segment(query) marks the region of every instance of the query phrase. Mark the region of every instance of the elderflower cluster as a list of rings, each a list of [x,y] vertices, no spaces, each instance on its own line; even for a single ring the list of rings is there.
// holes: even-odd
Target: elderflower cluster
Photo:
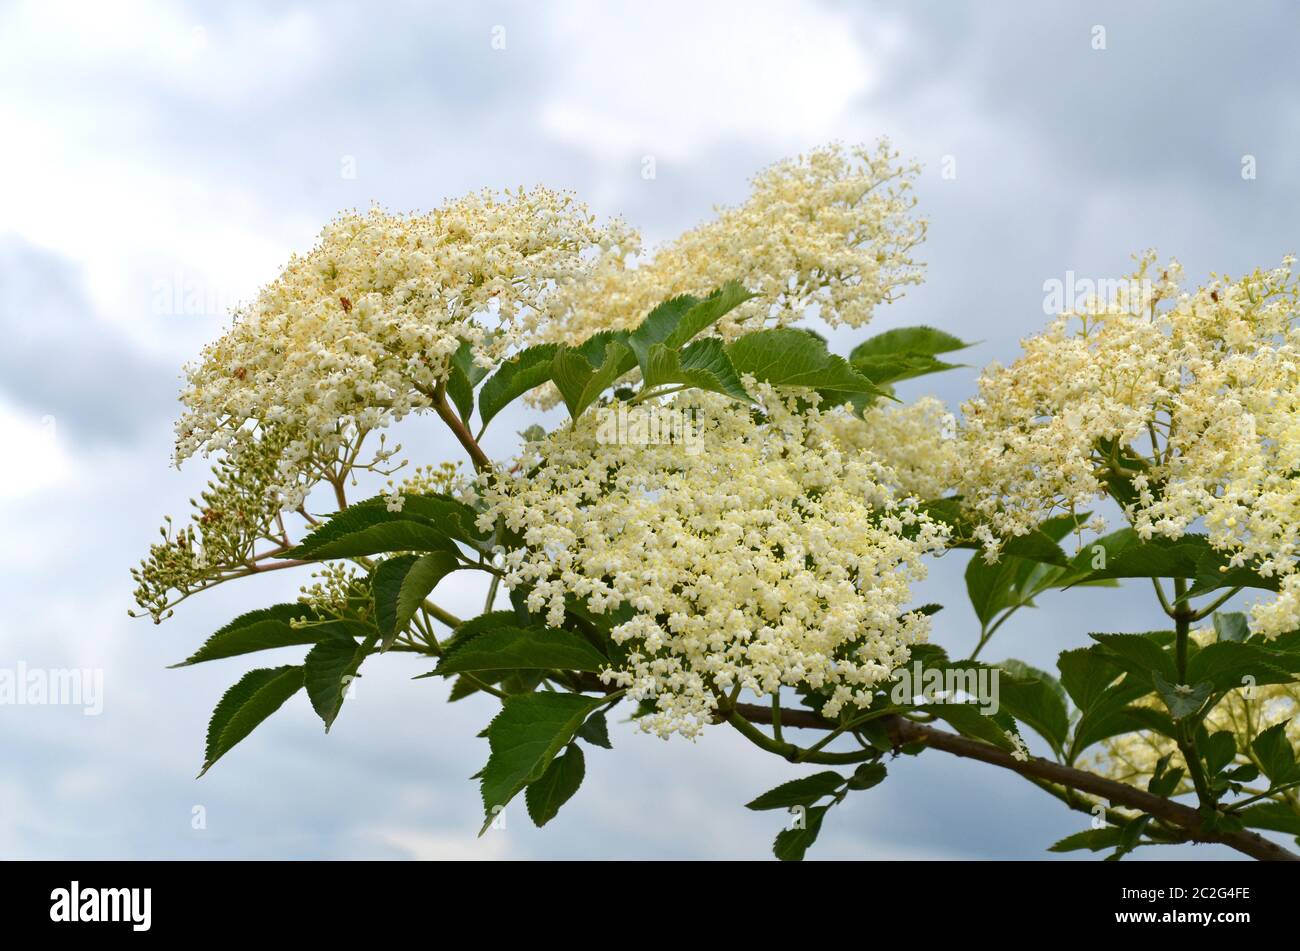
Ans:
[[[944,529],[894,498],[888,486],[893,477],[871,454],[841,446],[823,412],[749,381],[763,413],[713,394],[691,391],[675,396],[667,407],[690,415],[709,450],[690,454],[681,445],[601,443],[592,412],[527,447],[529,455],[512,472],[484,480],[482,527],[502,521],[524,544],[504,554],[507,585],[525,590],[529,610],[546,611],[548,624],[562,624],[566,600],[576,600],[596,614],[623,611],[626,619],[612,628],[615,661],[600,677],[654,706],[640,724],[658,735],[696,735],[717,709],[719,695],[738,687],[769,695],[784,685],[810,687],[827,697],[821,711],[832,718],[845,706],[861,707],[928,633],[928,618],[906,609],[910,582],[925,576],[921,556],[942,544]]]
[[[828,325],[864,326],[878,304],[894,299],[905,286],[922,282],[922,268],[909,254],[924,239],[925,223],[913,217],[912,180],[918,168],[898,164],[898,154],[884,140],[875,148],[829,145],[765,169],[753,179],[751,197],[736,208],[719,208],[717,218],[682,235],[633,268],[625,257],[609,256],[582,285],[574,285],[567,301],[568,311],[560,321],[543,329],[542,340],[576,344],[603,330],[633,328],[658,303],[681,294],[704,296],[730,280],[738,280],[759,297],[725,315],[715,329],[727,339],[769,323],[792,324],[814,305]]]
[[[941,400],[928,395],[908,404],[874,403],[860,416],[846,408],[825,417],[826,423],[843,445],[852,449],[868,451],[882,461],[896,477],[893,487],[899,495],[924,500],[938,499],[950,490],[956,479],[958,448],[955,436],[956,421]]]
[[[343,214],[324,229],[314,250],[291,259],[279,277],[236,314],[232,328],[187,369],[188,384],[181,398],[188,410],[177,424],[177,461],[199,452],[228,451],[237,456],[267,428],[288,434],[276,488],[285,509],[296,508],[307,495],[321,459],[333,460],[354,433],[377,429],[431,403],[456,351],[466,342],[476,363],[487,367],[556,314],[561,290],[586,278],[603,256],[637,240],[619,223],[598,227],[584,206],[565,195],[539,189],[499,195],[488,191],[472,194],[425,215],[394,215],[381,210]]]
[[[238,466],[226,459],[218,462],[208,486],[191,504],[195,511],[190,522],[173,532],[172,520],[168,517],[160,531],[163,540],[151,546],[147,557],[131,574],[136,583],[134,601],[158,623],[168,616],[174,603],[214,583],[228,571],[251,564],[258,542],[276,536],[275,511],[266,504],[268,486],[275,480],[282,444],[271,437],[254,444]]]
[[[1281,596],[1252,610],[1252,628],[1269,635],[1300,627],[1300,577],[1296,576],[1300,514],[1300,330],[1297,325],[1297,283],[1288,257],[1279,269],[1256,271],[1242,279],[1217,278],[1192,293],[1179,291],[1180,268],[1173,262],[1154,277],[1151,254],[1114,297],[1059,316],[1045,333],[1024,341],[1024,355],[1009,367],[991,366],[980,379],[979,396],[965,404],[961,440],[960,490],[986,523],[980,528],[988,557],[995,558],[1004,537],[1023,534],[1054,512],[1084,507],[1106,494],[1107,478],[1130,477],[1137,497],[1124,513],[1140,536],[1176,538],[1203,527],[1212,546],[1227,555],[1233,566],[1251,565],[1262,575],[1280,578]]]
[[[1207,714],[1204,725],[1209,734],[1228,730],[1235,738],[1239,764],[1248,764],[1252,738],[1278,723],[1287,722],[1286,734],[1295,750],[1300,751],[1300,684],[1261,685],[1233,690]],[[1102,774],[1123,782],[1145,787],[1160,759],[1168,754],[1172,766],[1185,768],[1185,763],[1175,741],[1153,730],[1123,734],[1106,740],[1093,764]],[[1191,636],[1197,644],[1203,646],[1214,641],[1215,635],[1212,628],[1193,630]],[[1158,707],[1161,701],[1152,696],[1139,701],[1139,705]],[[1189,791],[1192,785],[1185,775],[1179,792]]]

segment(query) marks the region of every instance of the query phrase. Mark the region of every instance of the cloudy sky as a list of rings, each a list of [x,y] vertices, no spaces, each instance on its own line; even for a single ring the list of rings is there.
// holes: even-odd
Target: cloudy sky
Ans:
[[[329,738],[300,695],[201,781],[194,781],[211,706],[248,665],[237,661],[165,671],[233,615],[291,596],[300,580],[274,575],[195,598],[163,627],[129,619],[131,568],[168,512],[181,515],[206,473],[168,468],[179,366],[225,326],[227,307],[249,297],[338,210],[378,202],[395,209],[425,209],[474,188],[543,184],[575,190],[601,214],[622,213],[654,240],[670,237],[745,194],[747,177],[765,164],[828,140],[872,141],[884,133],[925,166],[918,193],[931,225],[927,283],[878,315],[873,329],[926,322],[978,341],[971,363],[1013,358],[1018,339],[1042,325],[1044,281],[1122,275],[1133,252],[1152,246],[1183,261],[1190,278],[1274,264],[1300,244],[1300,108],[1292,47],[1300,18],[1295,3],[1143,4],[823,2],[78,4],[0,0],[0,517],[0,667],[102,669],[103,715],[57,706],[0,708],[0,857],[764,857],[778,821],[740,805],[793,772],[719,729],[698,743],[660,741],[617,727],[614,752],[591,751],[585,788],[540,832],[515,808],[502,829],[476,840],[481,806],[470,776],[483,765],[486,702],[442,703],[443,688],[404,657],[372,664]],[[1039,858],[1047,845],[1087,823],[1015,776],[933,754],[896,762],[890,782],[851,800],[828,819],[815,858]],[[1082,595],[1062,594],[1009,623],[990,651],[1044,665],[1092,629],[1147,630],[1158,618],[1138,588],[1083,613]],[[940,560],[919,599],[947,601],[935,637],[951,649],[969,650],[975,625],[960,584],[964,554]],[[972,391],[973,368],[919,387],[957,403]],[[439,459],[452,451],[428,421],[417,421],[405,441]],[[447,607],[472,612],[478,591],[452,592]],[[498,426],[499,453],[516,426]],[[1181,855],[1224,857],[1205,845]]]

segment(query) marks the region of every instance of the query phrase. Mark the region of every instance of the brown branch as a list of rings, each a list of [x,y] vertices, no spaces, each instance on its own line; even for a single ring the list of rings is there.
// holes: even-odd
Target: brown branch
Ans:
[[[1300,856],[1254,832],[1246,831],[1220,833],[1203,829],[1203,818],[1196,809],[1123,783],[1039,757],[1031,757],[1023,761],[992,745],[892,715],[880,718],[891,738],[898,745],[918,743],[965,758],[969,758],[1010,770],[1024,776],[1052,782],[1106,799],[1113,804],[1136,809],[1179,827],[1194,841],[1225,844],[1257,859],[1279,861],[1300,861]],[[810,711],[782,709],[779,714],[782,726],[814,729],[836,729],[836,724]],[[752,723],[771,724],[772,708],[753,704],[736,704],[735,711]]]
[[[491,461],[483,451],[468,428],[447,402],[445,381],[439,381],[431,397],[433,408],[452,431],[471,457],[476,470],[481,471],[491,467]]]

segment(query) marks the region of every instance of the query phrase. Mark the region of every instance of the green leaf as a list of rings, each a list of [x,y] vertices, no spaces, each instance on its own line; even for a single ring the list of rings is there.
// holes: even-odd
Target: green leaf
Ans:
[[[358,504],[338,513],[309,535],[295,548],[286,553],[286,557],[321,560],[356,557],[399,551],[445,551],[455,555],[457,550],[450,537],[424,519],[407,512],[389,512],[385,506],[374,504]]]
[[[626,344],[616,339],[611,339],[607,343],[603,358],[597,368],[578,349],[562,347],[557,353],[552,364],[552,377],[560,391],[571,417],[577,418],[607,389],[635,365],[632,353]]]
[[[277,647],[314,643],[320,636],[320,631],[314,627],[294,628],[291,621],[312,619],[312,613],[306,605],[298,603],[284,603],[246,613],[236,618],[211,635],[197,651],[184,661],[171,666],[175,668]]]
[[[1241,812],[1241,818],[1248,827],[1300,836],[1300,817],[1287,804],[1279,802],[1262,802],[1248,807]]]
[[[610,739],[606,715],[603,710],[598,710],[589,717],[577,731],[576,736],[590,744],[612,750],[612,743]]]
[[[731,281],[714,291],[709,297],[702,301],[688,295],[671,299],[658,305],[628,337],[627,341],[644,375],[647,369],[651,350],[655,345],[662,345],[670,351],[680,349],[731,310],[756,296],[747,291],[737,281]]]
[[[1058,754],[1062,751],[1069,729],[1069,720],[1064,691],[1059,682],[1048,674],[1017,661],[1007,661],[999,665],[1009,676],[999,677],[998,698],[1002,708],[1041,735]]]
[[[585,775],[585,761],[583,752],[576,744],[570,743],[562,754],[552,761],[540,778],[528,785],[525,794],[527,811],[537,827],[544,826],[577,791]]]
[[[958,702],[954,703],[936,703],[919,705],[914,709],[931,714],[946,721],[960,733],[966,736],[982,740],[1005,750],[1011,750],[1016,747],[1009,735],[1005,720],[1001,724],[997,718],[997,714],[990,715],[981,713],[978,704]],[[1014,731],[1014,723],[1010,727]]]
[[[1300,771],[1297,767],[1294,750],[1286,733],[1286,727],[1289,721],[1283,721],[1265,730],[1255,737],[1251,745],[1257,761],[1272,785],[1277,786],[1295,781],[1300,778]]]
[[[887,768],[883,762],[873,762],[860,764],[848,781],[848,788],[855,791],[862,791],[872,788],[882,782],[887,777]]]
[[[461,567],[458,558],[442,551],[420,556],[407,555],[386,559],[376,567],[372,576],[372,587],[376,612],[376,622],[382,638],[383,649],[387,650],[399,634],[405,631],[416,612],[430,593],[443,577]]]
[[[1085,711],[1093,707],[1122,672],[1118,665],[1096,648],[1080,648],[1062,652],[1057,659],[1061,684],[1079,709]]]
[[[1100,829],[1091,829],[1073,834],[1058,841],[1047,850],[1051,852],[1061,853],[1085,849],[1095,852],[1118,846],[1124,831],[1116,826],[1107,826]]]
[[[851,352],[850,359],[854,361],[866,357],[875,357],[899,354],[914,354],[932,356],[967,348],[972,344],[963,341],[948,333],[926,326],[918,326],[893,329],[874,336],[861,343]]]
[[[463,341],[451,360],[447,381],[447,390],[462,420],[467,423],[473,411],[474,401],[474,390],[487,374],[488,370],[477,365],[473,358],[473,345],[468,341]]]
[[[852,367],[878,385],[885,385],[963,366],[938,360],[932,356],[912,354],[893,354],[887,355],[858,357],[850,360]]]
[[[1176,684],[1167,679],[1160,671],[1152,671],[1152,681],[1156,691],[1164,702],[1174,720],[1182,720],[1198,712],[1213,692],[1213,685],[1208,682],[1200,682],[1192,685]]]
[[[1153,673],[1159,673],[1172,682],[1177,676],[1174,657],[1160,646],[1152,635],[1138,634],[1108,634],[1090,633],[1091,637],[1117,658],[1121,667],[1141,677],[1150,678]],[[1166,637],[1172,632],[1153,632],[1154,635]]]
[[[781,861],[802,861],[808,848],[816,841],[828,806],[815,806],[806,810],[802,827],[782,830],[776,837],[773,848],[774,856]]]
[[[1213,617],[1214,628],[1219,642],[1244,642],[1249,635],[1249,631],[1246,614],[1238,612],[1216,612]]]
[[[440,675],[469,672],[501,670],[567,670],[597,672],[609,664],[608,660],[584,638],[567,630],[548,628],[524,628],[513,626],[504,626],[485,631],[467,643],[444,655],[435,672]]]
[[[1209,643],[1190,657],[1187,669],[1187,680],[1193,683],[1208,681],[1216,691],[1234,689],[1246,685],[1248,677],[1257,685],[1282,684],[1289,683],[1295,678],[1278,663],[1281,656],[1258,646],[1231,640]]]
[[[550,381],[553,361],[559,349],[559,345],[547,343],[527,348],[499,367],[493,375],[486,380],[479,393],[479,407],[481,427],[485,428],[496,415],[516,398]]]
[[[833,771],[825,771],[786,782],[759,796],[747,804],[746,808],[753,810],[765,810],[803,806],[810,806],[824,796],[833,795],[847,782],[841,775]]]
[[[1237,751],[1235,738],[1231,731],[1224,730],[1213,733],[1201,744],[1199,751],[1204,759],[1209,774],[1213,776],[1223,771],[1235,758]]]
[[[656,344],[650,347],[646,366],[643,371],[645,390],[675,384],[683,384],[707,391],[720,393],[747,403],[753,399],[744,388],[726,353],[724,345],[717,338],[707,338],[694,343],[681,352],[667,348],[664,344]]]
[[[541,777],[557,753],[571,741],[577,729],[595,709],[607,702],[605,697],[593,698],[574,694],[551,692],[539,692],[509,696],[487,729],[490,751],[488,761],[481,775],[481,791],[487,817],[484,830],[498,812],[525,786]]]
[[[888,394],[850,366],[843,358],[829,352],[824,342],[810,334],[792,328],[775,328],[744,335],[727,346],[726,352],[738,374],[751,374],[760,381],[774,385],[806,387],[837,396],[853,395],[884,396]]]
[[[442,642],[443,656],[447,656],[485,632],[501,627],[519,627],[519,620],[514,611],[499,610],[485,613],[464,621],[454,629],[452,635]]]
[[[217,705],[209,723],[204,763],[199,776],[207,772],[217,761],[251,732],[303,686],[303,668],[299,666],[284,666],[277,668],[264,668],[250,671],[225,693]]]
[[[339,712],[350,680],[355,674],[366,654],[351,638],[341,637],[324,638],[308,653],[303,666],[303,682],[313,707],[322,720],[328,733]]]

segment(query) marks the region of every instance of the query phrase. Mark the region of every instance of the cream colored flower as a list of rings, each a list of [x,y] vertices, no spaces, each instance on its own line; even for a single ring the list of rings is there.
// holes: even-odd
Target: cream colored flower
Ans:
[[[845,446],[870,452],[884,463],[898,477],[894,487],[898,494],[924,500],[940,498],[951,489],[957,479],[958,447],[955,437],[956,422],[941,400],[927,395],[908,405],[881,401],[871,406],[860,416],[844,409],[825,416],[825,422]]]
[[[620,224],[599,228],[584,207],[566,195],[540,189],[503,195],[476,192],[427,215],[394,215],[380,210],[342,215],[325,228],[315,249],[294,258],[252,304],[237,312],[232,328],[187,369],[188,384],[181,398],[188,410],[177,424],[177,460],[198,452],[227,451],[237,455],[271,428],[287,438],[276,489],[286,510],[300,505],[312,483],[358,433],[370,432],[429,404],[437,385],[446,378],[450,359],[464,341],[472,345],[475,361],[489,366],[555,314],[559,291],[586,278],[622,242],[637,242]]]
[[[630,607],[632,616],[612,628],[613,639],[627,654],[601,677],[655,706],[641,726],[660,734],[696,735],[717,708],[717,696],[740,686],[761,695],[802,684],[829,692],[823,714],[870,703],[873,689],[909,657],[909,645],[925,639],[929,620],[907,610],[910,581],[925,576],[921,556],[941,543],[943,529],[892,497],[893,475],[868,453],[841,446],[824,414],[816,409],[803,412],[765,386],[751,385],[767,415],[757,423],[746,406],[698,390],[674,396],[670,409],[692,414],[708,451],[696,454],[674,444],[613,444],[597,439],[595,412],[537,442],[512,475],[485,482],[483,527],[501,520],[525,542],[505,555],[508,586],[528,588],[527,604],[557,626],[563,621],[566,598],[576,598],[597,614]]]
[[[1004,537],[1026,533],[1052,513],[1086,508],[1106,494],[1105,479],[1120,469],[1132,475],[1137,497],[1125,513],[1140,536],[1176,538],[1203,525],[1211,544],[1238,565],[1251,564],[1263,575],[1283,576],[1281,597],[1253,608],[1252,627],[1269,635],[1300,627],[1300,581],[1294,580],[1300,535],[1300,331],[1297,327],[1297,288],[1289,257],[1279,269],[1255,272],[1242,279],[1217,278],[1193,293],[1179,293],[1180,270],[1175,262],[1153,275],[1154,256],[1147,254],[1131,281],[1120,285],[1118,297],[1057,318],[1045,333],[1024,341],[1024,355],[1009,367],[991,366],[981,378],[979,396],[964,405],[959,489],[986,521],[984,542],[993,558]]]
[[[577,343],[604,329],[632,329],[659,302],[685,293],[702,297],[730,280],[738,280],[760,297],[726,314],[716,331],[726,338],[770,324],[785,325],[799,320],[812,307],[831,326],[863,327],[878,304],[896,299],[906,286],[922,282],[922,268],[910,255],[925,236],[925,224],[913,216],[912,180],[918,167],[898,164],[898,154],[883,140],[875,149],[829,145],[771,167],[754,177],[750,198],[738,207],[719,209],[717,217],[658,249],[649,260],[631,268],[627,259],[609,255],[585,282],[562,294],[567,310],[557,323],[540,328],[540,340]]]

